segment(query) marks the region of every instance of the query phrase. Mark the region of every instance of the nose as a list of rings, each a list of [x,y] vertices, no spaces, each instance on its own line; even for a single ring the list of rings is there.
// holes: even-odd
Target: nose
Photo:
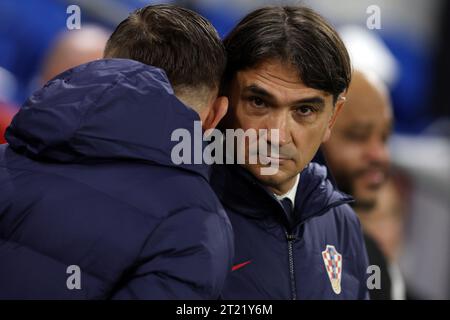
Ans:
[[[278,143],[280,146],[288,143],[291,141],[290,133],[289,118],[289,113],[281,111],[273,114],[270,118],[267,124],[267,128],[270,132],[273,128],[279,131]],[[271,143],[277,143],[276,141],[272,141],[273,137],[270,134],[268,140]]]
[[[366,152],[367,156],[371,162],[375,162],[384,164],[388,164],[390,161],[390,155],[388,147],[386,142],[383,140],[379,138],[372,138],[370,142],[367,147]]]

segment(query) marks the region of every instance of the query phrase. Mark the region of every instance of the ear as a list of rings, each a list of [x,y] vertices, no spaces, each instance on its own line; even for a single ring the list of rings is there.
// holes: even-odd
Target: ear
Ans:
[[[228,98],[224,96],[219,96],[212,101],[200,114],[200,116],[202,123],[203,130],[205,131],[209,129],[214,129],[227,112],[228,108]]]
[[[322,141],[323,143],[329,140],[329,139],[331,135],[331,131],[336,121],[336,120],[344,105],[346,100],[345,97],[339,97],[339,98],[334,107],[333,113],[332,114],[329,120],[324,137]]]

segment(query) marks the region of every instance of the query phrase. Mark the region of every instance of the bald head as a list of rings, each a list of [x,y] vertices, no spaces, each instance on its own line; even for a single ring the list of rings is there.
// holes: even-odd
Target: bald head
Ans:
[[[331,170],[334,175],[341,190],[354,196],[356,201],[355,206],[364,209],[374,207],[377,193],[386,179],[390,161],[387,145],[387,140],[390,134],[392,125],[392,111],[388,91],[384,84],[374,76],[355,70],[347,95],[347,101],[336,121],[331,138],[324,146],[324,152]]]
[[[41,84],[44,84],[55,76],[68,69],[84,63],[102,58],[104,49],[109,36],[109,32],[101,27],[90,25],[85,25],[82,29],[78,30],[65,31],[59,35],[45,58],[40,77]]]
[[[391,104],[387,87],[375,74],[365,73],[359,71],[355,71],[352,76],[352,80],[347,93],[347,101],[341,115],[340,119],[344,124],[348,117],[357,116],[361,118],[365,117],[368,122],[378,117],[374,114],[382,113],[381,116],[392,118]]]

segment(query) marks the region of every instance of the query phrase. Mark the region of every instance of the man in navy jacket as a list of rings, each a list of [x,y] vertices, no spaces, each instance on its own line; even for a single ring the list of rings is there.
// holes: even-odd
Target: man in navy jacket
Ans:
[[[345,100],[343,96],[349,84],[351,76],[350,61],[345,47],[332,27],[321,17],[310,9],[299,7],[267,7],[255,11],[246,16],[224,40],[228,55],[228,64],[225,72],[224,91],[230,99],[230,110],[223,124],[226,129],[258,130],[258,144],[263,138],[272,151],[266,155],[259,150],[259,160],[252,163],[250,157],[255,151],[250,148],[251,143],[246,143],[244,149],[234,149],[246,162],[240,165],[215,165],[211,181],[230,218],[235,236],[235,252],[234,265],[223,290],[223,299],[362,299],[368,298],[366,282],[367,259],[359,222],[349,205],[351,198],[337,190],[330,181],[326,168],[316,163],[310,163],[322,142],[329,138],[333,124]],[[263,130],[270,131],[267,135],[260,134]],[[278,169],[269,174],[268,168]]]
[[[225,61],[224,50],[216,31],[206,20],[191,11],[171,6],[149,6],[134,13],[119,25],[111,37],[105,51],[105,57],[134,59],[105,59],[78,66],[59,75],[31,96],[18,113],[6,133],[7,144],[0,146],[0,299],[20,298],[58,299],[218,299],[226,274],[230,270],[233,250],[231,226],[224,210],[209,185],[206,165],[174,164],[171,157],[172,146],[171,135],[174,130],[184,128],[192,133],[194,121],[202,119],[205,129],[214,127],[226,111],[227,100],[216,96]]]

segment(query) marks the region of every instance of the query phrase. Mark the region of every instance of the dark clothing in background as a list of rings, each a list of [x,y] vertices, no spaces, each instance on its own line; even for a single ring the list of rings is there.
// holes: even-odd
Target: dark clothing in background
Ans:
[[[380,269],[380,282],[381,288],[369,290],[370,298],[372,300],[392,300],[391,287],[391,280],[388,267],[388,263],[384,254],[381,250],[378,245],[372,237],[366,233],[364,233],[364,238],[370,265],[377,265]]]

